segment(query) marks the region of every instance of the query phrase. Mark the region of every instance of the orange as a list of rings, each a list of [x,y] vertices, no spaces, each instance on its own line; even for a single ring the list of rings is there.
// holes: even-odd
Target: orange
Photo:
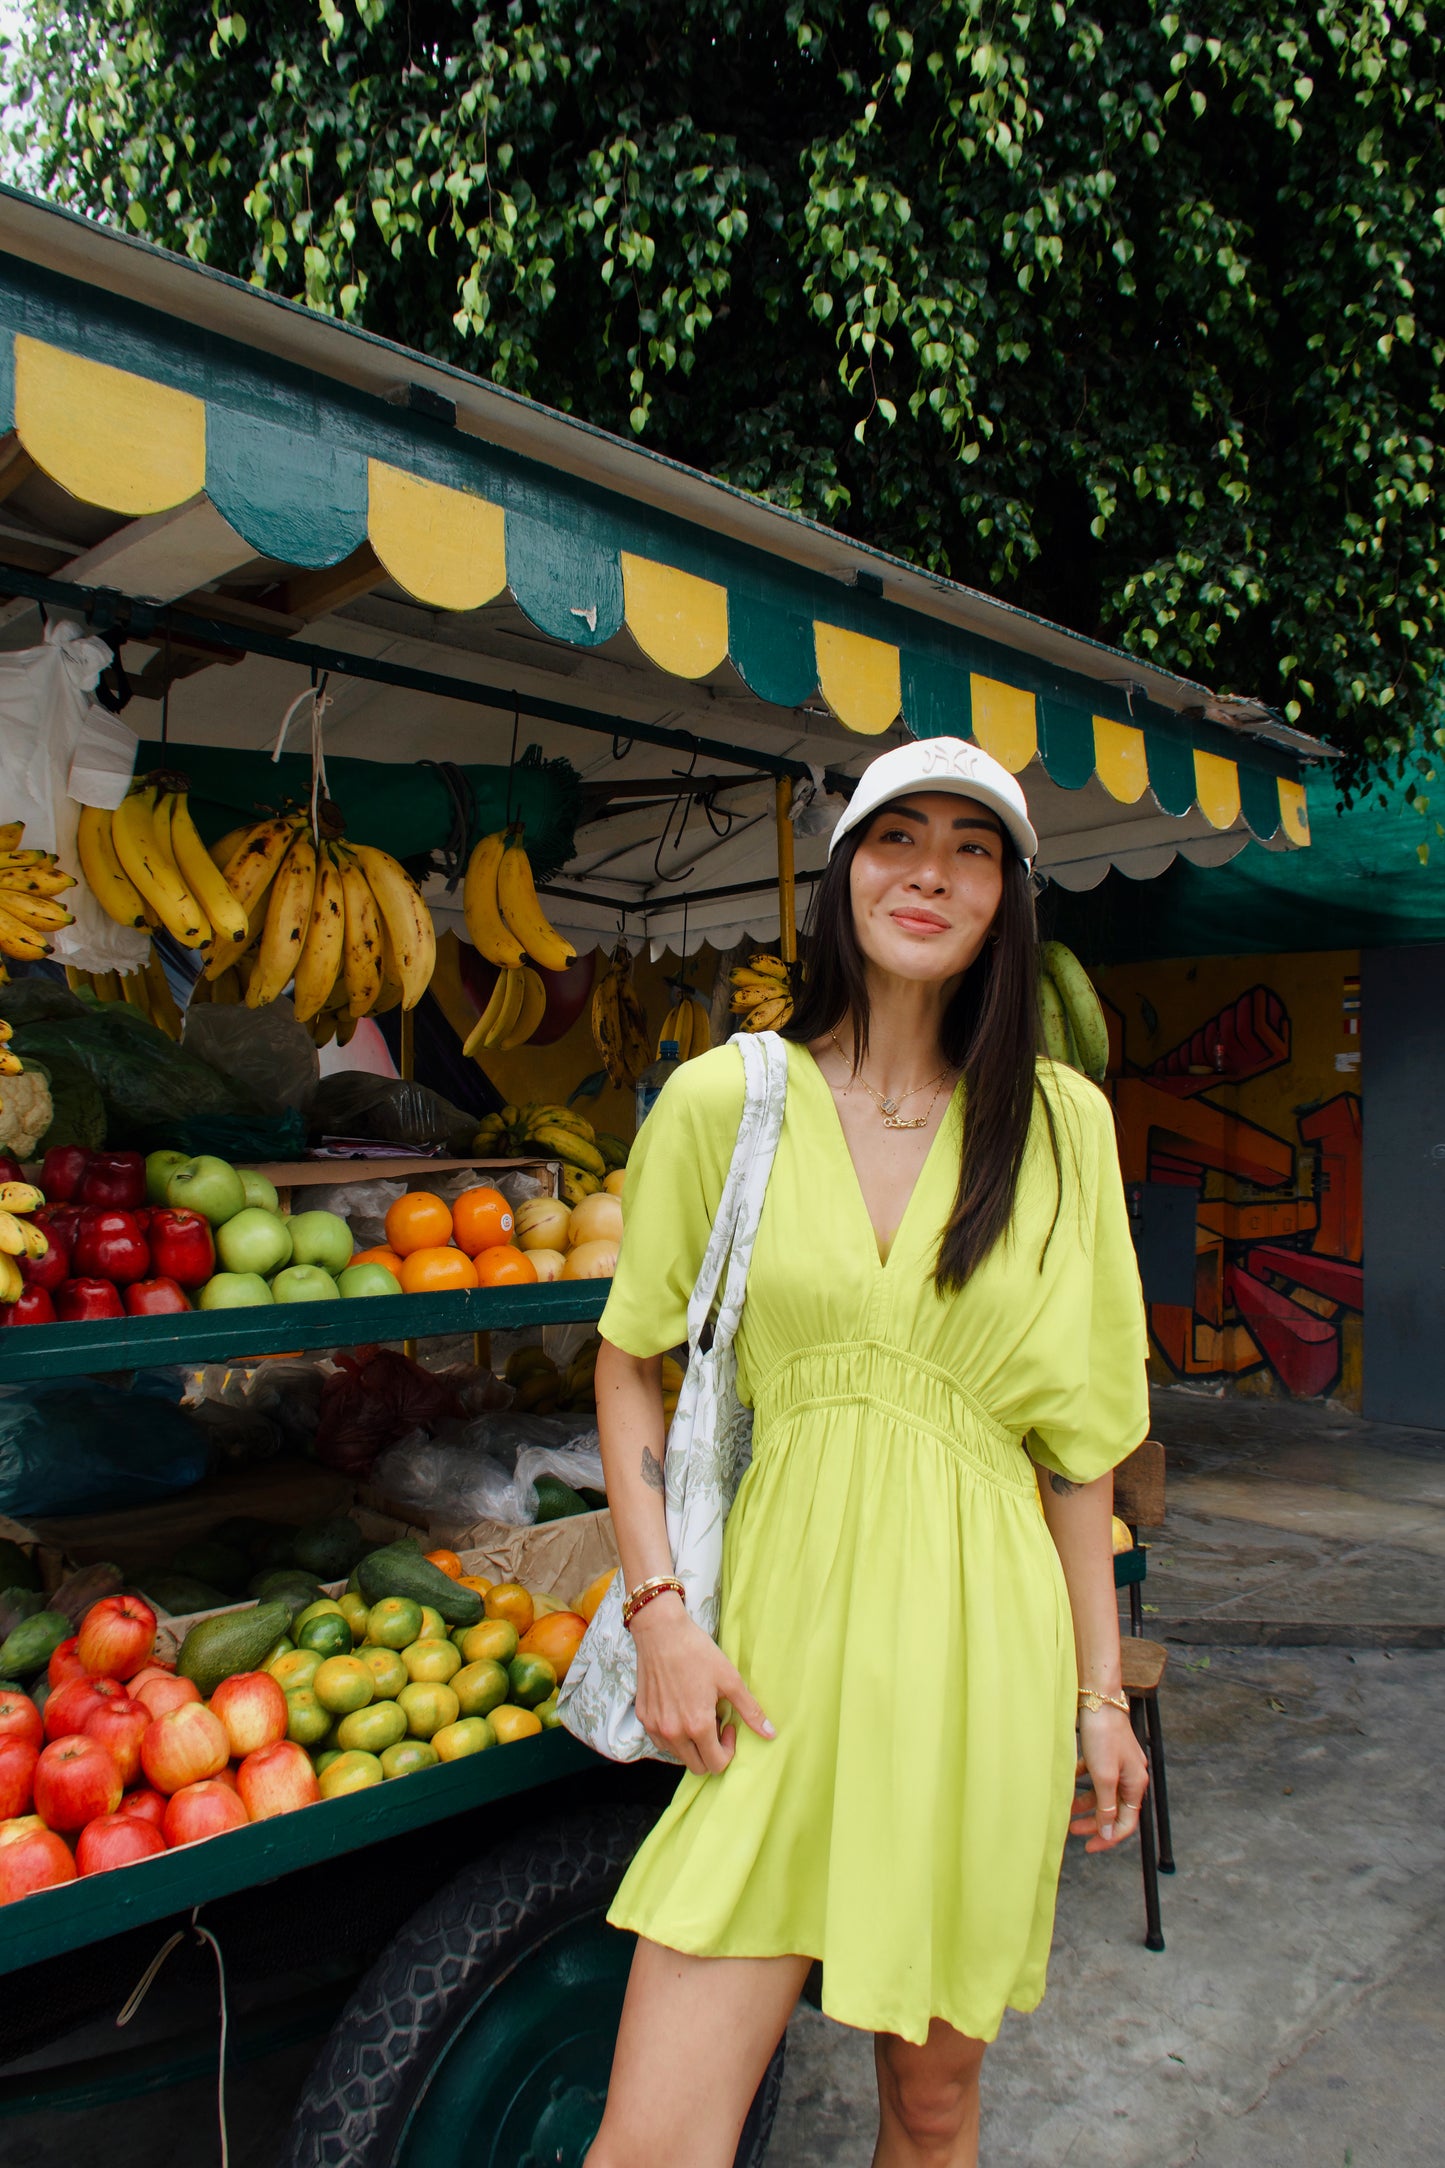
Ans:
[[[519,1654],[539,1656],[551,1664],[559,1683],[563,1680],[587,1629],[588,1621],[576,1613],[561,1611],[537,1618],[531,1628],[522,1635],[519,1645]]]
[[[475,1288],[478,1284],[476,1268],[464,1252],[454,1247],[421,1247],[404,1256],[399,1276],[402,1289],[410,1293],[425,1293],[446,1290]]]
[[[461,1574],[458,1578],[460,1586],[465,1587],[484,1597],[494,1585],[490,1580],[480,1576]]]
[[[352,1265],[374,1263],[381,1264],[399,1279],[402,1260],[397,1252],[385,1245],[379,1245],[355,1253],[350,1261]]]
[[[503,1621],[512,1625],[520,1637],[534,1625],[534,1605],[530,1593],[519,1584],[503,1582],[492,1587],[483,1598],[484,1613],[487,1619]]]
[[[452,1215],[445,1203],[432,1192],[418,1191],[404,1194],[389,1207],[384,1224],[387,1242],[402,1258],[421,1249],[437,1248],[447,1244],[452,1234]]]
[[[532,1711],[505,1702],[493,1710],[489,1719],[498,1743],[509,1743],[540,1734],[543,1728],[540,1718]]]
[[[513,1231],[513,1214],[511,1206],[499,1191],[489,1186],[479,1186],[461,1193],[453,1207],[453,1237],[458,1246],[473,1258],[483,1249],[511,1242]]]
[[[592,1620],[616,1574],[617,1569],[606,1569],[591,1582],[576,1601],[572,1609],[588,1623]]]
[[[455,1581],[460,1581],[462,1568],[460,1556],[451,1549],[439,1548],[424,1554],[426,1560]]]
[[[480,1286],[535,1284],[538,1279],[536,1268],[527,1254],[509,1244],[498,1244],[478,1252],[475,1262],[476,1284]]]

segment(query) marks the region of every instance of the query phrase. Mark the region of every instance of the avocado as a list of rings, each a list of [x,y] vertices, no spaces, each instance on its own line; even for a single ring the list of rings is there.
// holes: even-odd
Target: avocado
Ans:
[[[586,1513],[589,1509],[583,1497],[575,1490],[557,1477],[543,1474],[535,1479],[537,1501],[536,1522],[539,1524]]]
[[[204,1699],[209,1697],[224,1678],[260,1668],[279,1638],[287,1632],[290,1614],[285,1602],[265,1602],[200,1621],[185,1635],[177,1657],[177,1674],[193,1681]]]
[[[579,1486],[578,1494],[583,1500],[589,1511],[597,1511],[606,1510],[608,1502],[604,1491],[586,1486]]]
[[[56,1648],[73,1633],[71,1621],[61,1612],[41,1611],[17,1625],[0,1647],[0,1676],[25,1678],[44,1670]]]
[[[243,1591],[254,1569],[245,1550],[212,1537],[182,1546],[171,1557],[168,1571],[238,1595]]]
[[[325,1582],[346,1578],[367,1550],[368,1544],[353,1520],[343,1515],[310,1523],[296,1530],[292,1543],[292,1559],[295,1565]]]
[[[222,1608],[233,1600],[229,1594],[211,1585],[165,1569],[157,1568],[145,1573],[137,1579],[136,1585],[144,1595],[172,1616],[183,1616]]]
[[[39,1570],[35,1560],[16,1542],[7,1538],[0,1538],[0,1590],[19,1589],[39,1591],[42,1585]]]
[[[475,1591],[463,1587],[420,1555],[413,1544],[404,1540],[369,1553],[359,1561],[356,1570],[359,1590],[370,1605],[387,1596],[404,1596],[434,1608],[449,1626],[476,1624],[482,1614],[482,1601]]]
[[[254,1516],[241,1515],[230,1517],[209,1531],[207,1540],[243,1550],[251,1561],[251,1571],[257,1570],[261,1562],[258,1555],[260,1547],[279,1532],[285,1533],[277,1523]]]
[[[270,1568],[255,1575],[248,1585],[246,1593],[265,1603],[283,1602],[287,1607],[288,1621],[325,1593],[316,1578],[295,1568]]]

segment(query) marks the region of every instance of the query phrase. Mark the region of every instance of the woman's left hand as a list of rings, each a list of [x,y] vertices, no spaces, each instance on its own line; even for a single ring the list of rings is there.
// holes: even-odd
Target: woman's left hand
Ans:
[[[1081,1709],[1079,1723],[1082,1757],[1076,1765],[1076,1784],[1086,1784],[1083,1796],[1076,1796],[1070,1834],[1088,1838],[1085,1850],[1090,1854],[1115,1848],[1135,1834],[1148,1782],[1147,1761],[1128,1718],[1120,1711],[1107,1707],[1096,1710]]]

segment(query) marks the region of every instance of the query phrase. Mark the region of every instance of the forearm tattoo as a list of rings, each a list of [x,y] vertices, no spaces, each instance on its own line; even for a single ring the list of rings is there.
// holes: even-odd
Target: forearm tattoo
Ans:
[[[1081,1487],[1076,1483],[1055,1472],[1051,1472],[1049,1478],[1051,1489],[1058,1495],[1063,1496],[1070,1495]]]
[[[641,1473],[644,1483],[654,1491],[661,1492],[665,1491],[665,1478],[662,1465],[649,1449],[644,1447],[642,1452]]]

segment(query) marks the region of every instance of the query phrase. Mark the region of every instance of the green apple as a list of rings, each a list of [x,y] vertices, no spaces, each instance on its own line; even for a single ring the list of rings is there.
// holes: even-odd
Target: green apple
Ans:
[[[201,1155],[187,1161],[172,1172],[166,1187],[166,1201],[172,1208],[192,1210],[202,1214],[213,1227],[222,1225],[245,1207],[246,1199],[241,1177],[229,1163],[214,1155]]]
[[[340,1272],[336,1283],[343,1298],[359,1298],[401,1293],[399,1283],[389,1269],[381,1264],[372,1262],[349,1266]]]
[[[146,1156],[146,1203],[151,1206],[164,1206],[168,1203],[167,1186],[171,1175],[180,1167],[188,1164],[191,1154],[172,1150],[157,1150]]]
[[[202,1286],[197,1297],[197,1306],[204,1311],[269,1304],[273,1301],[272,1293],[264,1279],[257,1273],[227,1272],[217,1273]]]
[[[218,1228],[215,1237],[216,1254],[220,1264],[227,1272],[255,1273],[267,1278],[290,1262],[292,1247],[287,1221],[276,1212],[248,1205]]]
[[[355,1247],[348,1222],[335,1213],[314,1210],[293,1215],[289,1222],[292,1239],[294,1265],[319,1267],[333,1277],[349,1265]]]
[[[238,1171],[245,1193],[246,1206],[264,1209],[273,1213],[277,1211],[279,1201],[277,1191],[272,1183],[255,1169],[241,1168]]]
[[[307,1265],[292,1265],[276,1275],[271,1284],[272,1299],[278,1303],[339,1299],[339,1289],[334,1279],[319,1267]]]

